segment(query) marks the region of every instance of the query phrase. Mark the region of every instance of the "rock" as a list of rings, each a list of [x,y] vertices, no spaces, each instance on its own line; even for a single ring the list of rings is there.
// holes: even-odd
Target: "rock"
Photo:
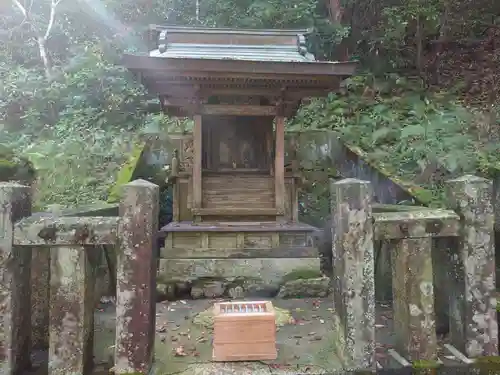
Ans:
[[[224,282],[216,280],[212,280],[214,281],[205,282],[203,288],[204,296],[208,298],[216,298],[224,296],[225,291],[226,287]]]
[[[208,298],[216,298],[223,297],[225,293],[226,287],[226,283],[222,280],[214,280],[200,279],[193,283],[190,294],[193,299]]]
[[[193,286],[191,289],[191,290],[190,294],[193,299],[200,299],[204,297],[205,297],[203,288],[199,286]]]
[[[278,294],[278,298],[290,298],[313,297],[326,297],[329,293],[330,278],[325,277],[318,278],[302,279],[288,281],[281,287]]]
[[[191,287],[191,286],[190,282],[186,281],[177,281],[175,283],[177,291],[177,295],[180,296],[186,295],[190,293]]]
[[[260,298],[271,298],[275,297],[278,293],[280,289],[281,288],[277,285],[254,284],[252,284],[247,287],[246,294],[247,297]]]
[[[317,245],[320,261],[320,267],[321,271],[325,276],[330,277],[333,275],[332,252],[332,219],[328,219],[323,226],[322,230],[318,230],[315,234],[315,241]]]
[[[158,301],[170,300],[174,300],[176,297],[176,291],[175,284],[169,283],[161,283],[157,284],[157,297]]]
[[[228,295],[233,299],[241,299],[245,297],[245,293],[244,289],[240,286],[236,286],[228,289]]]

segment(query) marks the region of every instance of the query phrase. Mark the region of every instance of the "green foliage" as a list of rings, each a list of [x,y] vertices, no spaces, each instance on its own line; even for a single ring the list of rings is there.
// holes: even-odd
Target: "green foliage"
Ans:
[[[332,94],[326,99],[312,101],[310,105],[303,107],[297,116],[288,126],[293,129],[304,128],[326,128],[338,131],[346,142],[360,148],[366,152],[368,159],[389,172],[392,176],[408,181],[418,180],[426,174],[432,163],[442,167],[451,175],[470,172],[475,173],[488,153],[488,162],[498,161],[499,144],[495,142],[482,143],[478,141],[474,126],[474,114],[462,106],[439,94],[430,94],[416,88],[401,77],[391,76],[379,81],[369,76],[357,76],[346,81],[347,90],[337,94]],[[422,181],[423,186],[434,188],[435,197],[422,197],[426,201],[440,201],[442,197],[440,186],[433,186],[434,181]]]
[[[138,173],[138,167],[140,166],[141,158],[143,154],[145,143],[140,141],[139,144],[135,147],[126,163],[121,167],[117,176],[115,182],[110,190],[107,201],[110,203],[115,203],[119,202],[122,194],[121,190],[123,185],[128,183],[134,180]]]
[[[56,203],[66,206],[90,203],[106,199],[108,186],[112,184],[116,175],[116,171],[128,156],[136,140],[136,135],[144,120],[145,96],[142,89],[121,66],[115,64],[97,44],[83,48],[79,55],[73,58],[72,65],[48,83],[37,69],[26,69],[22,66],[1,72],[4,84],[1,89],[0,113],[4,114],[2,140],[18,153],[24,155],[39,170],[38,203],[42,205]]]
[[[347,142],[365,150],[370,160],[401,180],[419,180],[433,164],[443,166],[450,174],[490,170],[491,165],[498,165],[498,142],[489,128],[486,135],[479,136],[484,126],[480,113],[467,110],[447,95],[432,92],[423,84],[426,80],[421,70],[418,79],[408,80],[414,66],[425,65],[424,46],[440,38],[484,37],[486,24],[497,24],[500,5],[489,0],[455,2],[442,0],[418,1],[414,0],[371,2],[352,0],[342,2],[343,22],[332,20],[335,9],[327,8],[329,3],[317,0],[162,0],[79,2],[62,1],[57,8],[54,26],[48,36],[46,48],[54,77],[47,78],[33,24],[43,30],[47,26],[49,7],[42,3],[32,6],[29,23],[9,0],[0,6],[0,135],[2,143],[31,162],[38,171],[38,202],[41,206],[54,203],[70,206],[105,200],[119,170],[137,143],[140,130],[189,132],[193,122],[168,118],[161,114],[146,114],[148,106],[158,99],[147,96],[142,87],[118,62],[122,51],[145,51],[146,42],[142,36],[148,23],[257,28],[313,28],[308,42],[318,58],[332,58],[341,42],[351,55],[361,59],[366,69],[376,75],[361,75],[348,80],[345,90],[324,100],[316,100],[304,108],[290,125],[294,128],[325,128],[338,130]],[[305,215],[317,210],[321,217],[327,214],[327,191],[323,183],[313,182],[306,189],[310,199]],[[427,190],[411,189],[425,201],[439,201],[442,193],[434,181],[423,185],[435,189]],[[0,159],[10,177],[9,159]],[[465,86],[459,80],[455,86]]]

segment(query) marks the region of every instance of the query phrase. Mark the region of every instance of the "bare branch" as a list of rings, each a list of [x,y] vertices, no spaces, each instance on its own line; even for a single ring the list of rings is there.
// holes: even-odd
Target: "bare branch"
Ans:
[[[29,6],[24,5],[18,0],[12,0],[13,3],[23,15],[23,19],[20,23],[20,24],[5,32],[2,32],[2,34],[8,34],[23,26],[25,23],[29,22],[30,18],[30,12],[33,5],[33,0],[31,0]],[[36,27],[34,26],[32,22],[30,22],[31,25],[34,30],[36,30]]]
[[[20,10],[23,15],[23,16],[25,19],[28,18],[28,14],[26,8],[17,0],[12,0],[14,4]]]
[[[61,3],[62,0],[52,0],[51,3],[50,13],[49,20],[44,37],[44,39],[48,39],[49,36],[54,24],[57,6]]]

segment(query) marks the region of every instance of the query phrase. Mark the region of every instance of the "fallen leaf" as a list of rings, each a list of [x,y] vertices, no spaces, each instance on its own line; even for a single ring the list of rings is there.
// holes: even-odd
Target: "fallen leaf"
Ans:
[[[161,333],[162,333],[166,332],[167,328],[166,325],[161,325],[163,326],[157,327],[156,332]]]
[[[297,324],[296,320],[292,317],[291,316],[288,322],[290,324]]]
[[[180,347],[175,348],[175,356],[186,356],[187,354],[185,353],[184,348],[183,346],[178,346]]]

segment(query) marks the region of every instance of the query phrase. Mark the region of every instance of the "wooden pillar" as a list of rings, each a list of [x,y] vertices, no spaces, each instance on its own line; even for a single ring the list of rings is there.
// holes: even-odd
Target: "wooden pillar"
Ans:
[[[202,115],[195,115],[194,118],[193,143],[193,157],[192,178],[193,204],[192,208],[195,210],[202,208]]]
[[[492,200],[493,188],[491,181],[479,177],[467,175],[447,182],[447,197],[450,207],[456,210],[461,216],[463,229],[457,252],[450,254],[450,263],[453,268],[450,285],[455,286],[449,290],[450,300],[450,335],[452,343],[456,348],[465,352],[468,357],[498,356],[498,331],[495,292],[496,277],[495,262],[494,231],[494,216]]]
[[[0,260],[1,264],[0,273],[0,374],[11,375],[22,373],[29,368],[31,345],[31,308],[30,297],[31,287],[30,282],[31,248],[20,249],[13,246],[13,227],[16,221],[26,216],[30,216],[31,207],[30,188],[14,183],[0,183]]]
[[[84,374],[89,373],[93,367],[94,291],[95,275],[93,271],[93,265],[90,260],[92,256],[86,252],[95,252],[99,249],[75,245],[75,246],[54,247],[50,249],[50,311],[49,340],[49,375]]]
[[[285,118],[282,116],[276,116],[275,153],[275,202],[277,211],[277,215],[283,218],[285,210],[285,194],[284,161],[284,144]]]
[[[136,180],[123,186],[123,197],[120,206],[121,221],[119,227],[120,248],[117,257],[116,335],[114,374],[129,374],[142,375],[149,374],[152,367],[154,350],[156,307],[156,253],[155,249],[158,229],[159,195],[159,186],[144,180]]]

